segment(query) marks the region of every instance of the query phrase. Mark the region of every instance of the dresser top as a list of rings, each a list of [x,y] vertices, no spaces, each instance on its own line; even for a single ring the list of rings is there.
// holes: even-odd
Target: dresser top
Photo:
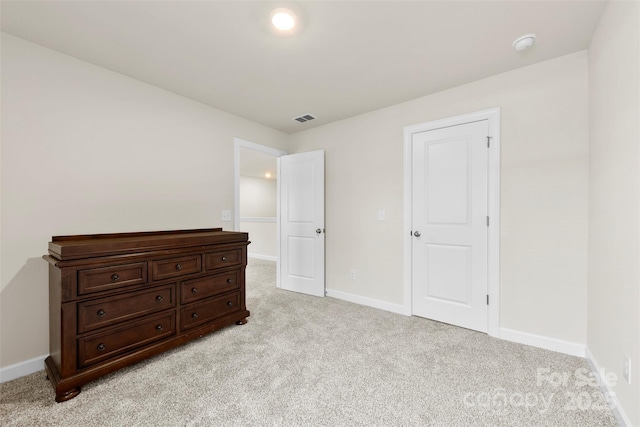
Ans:
[[[113,255],[134,253],[226,243],[248,242],[248,233],[224,231],[220,228],[183,230],[148,232],[104,234],[60,236],[53,236],[48,245],[50,255],[59,260],[71,260]]]

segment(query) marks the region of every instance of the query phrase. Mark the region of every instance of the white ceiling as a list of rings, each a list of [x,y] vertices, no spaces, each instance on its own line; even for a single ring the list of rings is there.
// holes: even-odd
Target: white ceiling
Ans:
[[[518,0],[488,1],[311,1],[289,2],[255,1],[54,1],[8,1],[1,2],[2,30],[8,33],[282,131],[290,133],[360,114],[480,79],[492,75],[587,48],[605,5],[603,1],[583,0],[522,1]],[[295,35],[282,36],[269,29],[268,18],[271,9],[284,6],[293,9],[304,21]],[[510,46],[514,39],[526,33],[536,33],[537,45],[519,54]],[[318,119],[302,125],[291,118],[307,113],[315,115]]]

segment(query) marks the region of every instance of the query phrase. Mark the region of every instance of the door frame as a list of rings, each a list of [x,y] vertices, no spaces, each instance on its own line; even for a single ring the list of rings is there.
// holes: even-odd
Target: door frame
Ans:
[[[414,134],[488,119],[490,142],[488,160],[488,215],[490,219],[490,225],[488,231],[488,293],[489,297],[488,320],[488,335],[499,338],[500,328],[499,316],[500,312],[500,199],[500,107],[428,122],[410,126],[404,127],[404,149],[403,228],[403,276],[404,314],[412,316],[412,237],[412,140]]]
[[[240,172],[241,148],[257,151],[269,155],[279,158],[280,157],[289,154],[285,151],[239,138],[234,137],[234,200],[233,227],[234,231],[239,231],[240,225]],[[279,185],[277,182],[277,205],[276,222],[277,226],[276,235],[276,270],[277,274],[276,281],[276,286],[280,288],[280,271],[279,267],[280,263],[280,200]],[[276,181],[280,180],[278,175]]]

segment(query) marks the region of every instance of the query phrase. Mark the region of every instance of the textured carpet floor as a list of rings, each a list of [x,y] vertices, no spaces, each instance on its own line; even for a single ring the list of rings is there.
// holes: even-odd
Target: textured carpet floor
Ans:
[[[4,426],[407,426],[458,426],[479,425],[514,426],[612,426],[617,425],[602,393],[591,383],[586,362],[582,359],[495,339],[486,335],[415,317],[406,317],[329,298],[310,297],[275,289],[275,263],[251,260],[247,272],[247,306],[252,313],[246,326],[233,326],[85,385],[80,395],[71,401],[55,404],[53,391],[43,371],[0,385],[0,424]]]

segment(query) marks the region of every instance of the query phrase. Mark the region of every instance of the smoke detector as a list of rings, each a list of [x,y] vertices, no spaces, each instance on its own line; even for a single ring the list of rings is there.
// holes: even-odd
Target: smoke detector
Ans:
[[[520,37],[516,39],[513,43],[513,47],[514,47],[516,51],[521,51],[525,50],[529,48],[535,43],[536,35],[534,34],[528,34]]]

